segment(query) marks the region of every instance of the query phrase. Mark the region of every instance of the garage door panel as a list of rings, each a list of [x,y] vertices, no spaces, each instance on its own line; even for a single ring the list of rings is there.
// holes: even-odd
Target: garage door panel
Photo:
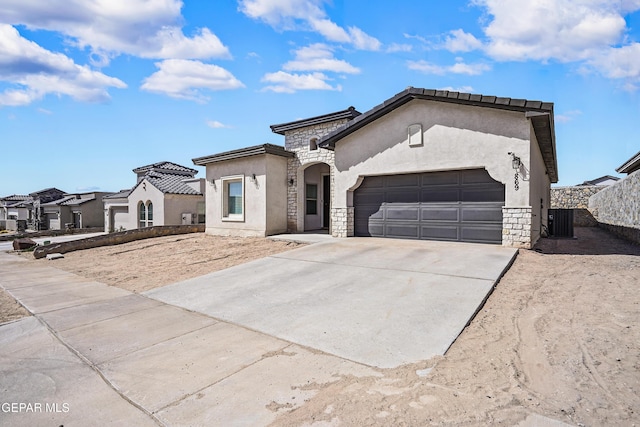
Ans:
[[[423,205],[421,208],[421,220],[426,221],[452,221],[456,222],[459,221],[459,209],[455,207],[448,207],[426,206]]]
[[[366,177],[366,178],[362,183],[360,187],[361,189],[369,188],[373,189],[374,188],[382,188],[384,185],[385,180],[383,176],[369,176],[371,177]]]
[[[460,210],[461,212],[462,221],[467,222],[491,222],[500,223],[500,228],[502,228],[502,218],[501,205],[499,210],[495,207],[485,206],[487,207],[482,207],[462,206]]]
[[[379,207],[372,207],[366,208],[359,208],[355,213],[355,219],[358,220],[366,221],[370,219],[373,220],[378,220],[376,219],[383,220],[384,218],[384,210]]]
[[[384,191],[374,191],[368,190],[370,191],[359,191],[354,194],[354,205],[381,205],[385,200],[385,195]]]
[[[423,186],[434,185],[458,185],[460,180],[459,174],[453,174],[448,171],[444,172],[430,172],[432,173],[419,174],[421,177],[421,181]]]
[[[458,202],[460,198],[458,188],[439,188],[429,187],[421,189],[421,202],[430,202],[434,203],[445,202]]]
[[[385,192],[385,201],[389,203],[418,203],[420,200],[420,192],[418,188],[408,190],[403,188]]]
[[[445,240],[449,241],[453,240],[455,241],[459,239],[458,232],[458,227],[453,226],[446,226],[442,225],[438,226],[433,225],[431,226],[425,226],[421,227],[421,238],[429,240]]]
[[[470,242],[485,243],[494,243],[502,238],[502,228],[498,229],[489,227],[485,228],[475,227],[462,227],[461,231],[462,235],[461,234],[462,241]]]
[[[411,175],[402,175],[388,176],[386,180],[386,187],[416,187],[420,185],[420,175],[409,174]]]
[[[386,176],[366,177],[354,195],[355,217],[355,235],[365,236],[445,240],[496,243],[502,243],[502,207],[504,203],[504,185],[492,179],[485,170],[473,170],[469,171],[454,171]]]
[[[418,205],[408,205],[386,206],[385,213],[385,220],[413,220],[417,222],[420,217],[420,209]]]
[[[461,191],[461,201],[466,202],[500,202],[504,201],[504,189],[499,189],[493,188],[486,186],[479,186],[481,187],[465,188]]]

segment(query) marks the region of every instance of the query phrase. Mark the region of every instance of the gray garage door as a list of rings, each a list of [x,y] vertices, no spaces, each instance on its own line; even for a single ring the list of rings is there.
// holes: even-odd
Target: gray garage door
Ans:
[[[355,235],[362,236],[456,241],[489,243],[502,243],[502,208],[504,204],[504,185],[492,179],[484,168],[475,170],[453,171],[366,177],[354,194],[355,220]]]

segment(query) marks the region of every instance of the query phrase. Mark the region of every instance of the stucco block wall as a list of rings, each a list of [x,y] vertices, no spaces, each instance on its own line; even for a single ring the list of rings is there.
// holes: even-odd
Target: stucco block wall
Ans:
[[[635,229],[640,229],[640,171],[637,171],[614,184],[603,189],[590,197],[588,205],[589,209],[598,222],[606,225]]]

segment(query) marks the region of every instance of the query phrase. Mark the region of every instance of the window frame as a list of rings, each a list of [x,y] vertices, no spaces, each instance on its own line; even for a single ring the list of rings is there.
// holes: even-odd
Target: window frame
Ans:
[[[232,176],[221,177],[222,195],[221,217],[222,221],[243,222],[245,221],[245,175],[236,175]],[[229,214],[229,184],[237,182],[241,183],[241,214]]]
[[[305,215],[318,215],[318,195],[319,185],[316,183],[305,183]],[[315,198],[309,198],[309,186],[315,187]],[[316,212],[310,213],[309,210],[309,202],[314,201],[314,211]]]

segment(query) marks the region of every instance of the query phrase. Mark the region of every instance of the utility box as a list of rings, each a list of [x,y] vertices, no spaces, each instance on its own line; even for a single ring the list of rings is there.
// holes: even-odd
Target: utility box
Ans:
[[[184,225],[189,225],[193,224],[193,214],[191,213],[182,213],[181,216],[182,220],[181,224]]]
[[[572,238],[574,237],[573,222],[573,209],[548,209],[548,220],[550,237],[563,237]]]

